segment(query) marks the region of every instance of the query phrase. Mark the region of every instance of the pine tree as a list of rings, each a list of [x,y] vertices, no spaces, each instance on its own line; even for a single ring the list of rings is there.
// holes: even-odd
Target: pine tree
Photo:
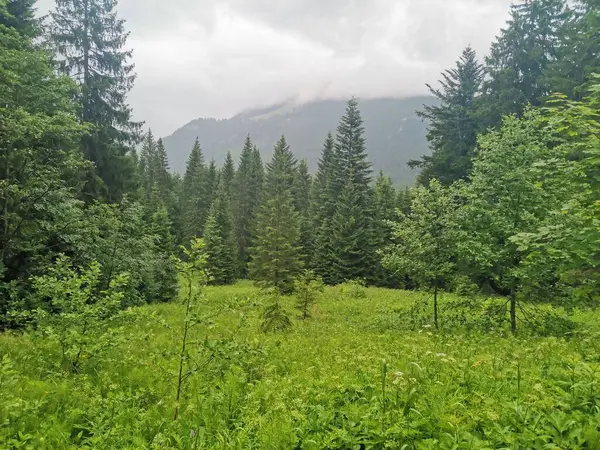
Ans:
[[[233,209],[238,249],[238,255],[239,272],[242,277],[247,276],[247,267],[249,260],[249,254],[248,249],[252,245],[253,237],[253,226],[260,200],[263,172],[262,164],[259,151],[253,146],[249,135],[247,137],[241,155],[239,167],[234,179],[232,196],[233,200]]]
[[[190,242],[194,238],[202,236],[203,227],[207,216],[207,211],[209,206],[206,201],[207,195],[205,190],[206,184],[206,168],[204,164],[204,159],[198,139],[196,139],[188,160],[186,170],[183,181],[181,203],[183,210],[183,218],[182,222],[183,228],[183,237],[186,244]]]
[[[436,89],[427,84],[428,89],[440,102],[439,106],[435,105],[427,105],[416,114],[429,122],[427,137],[432,151],[431,156],[424,156],[419,160],[409,162],[409,166],[423,169],[418,179],[422,184],[427,185],[430,179],[435,178],[444,184],[450,184],[457,180],[466,178],[471,167],[471,161],[474,153],[479,126],[476,116],[476,99],[480,92],[481,84],[483,80],[483,66],[478,63],[475,52],[471,47],[467,47],[463,52],[455,68],[442,73],[441,89]]]
[[[222,285],[234,282],[236,277],[237,249],[233,224],[233,217],[231,211],[231,206],[228,192],[223,177],[218,188],[218,193],[211,207],[209,215],[205,225],[205,232],[204,241],[206,245],[207,263],[207,268],[213,280],[214,284]]]
[[[550,92],[545,74],[547,69],[558,57],[559,40],[571,14],[564,0],[528,0],[511,6],[511,17],[506,28],[492,45],[490,55],[486,59],[487,78],[483,86],[484,94],[481,98],[478,115],[482,121],[483,128],[500,126],[502,117],[509,114],[521,114],[528,103],[539,107]]]
[[[251,249],[250,275],[260,286],[277,288],[281,293],[288,293],[292,291],[295,276],[299,273],[302,267],[301,256],[299,215],[294,206],[293,185],[297,170],[297,162],[283,136],[275,146],[272,161],[267,165],[267,169],[262,202],[258,212],[255,226],[256,232],[254,245]]]
[[[310,194],[312,181],[306,161],[302,160],[299,165],[294,182],[294,191],[295,207],[299,214],[300,232],[301,235],[300,242],[302,248],[303,262],[308,263],[312,247],[312,229],[310,217]]]
[[[133,52],[125,49],[128,34],[124,27],[124,21],[118,18],[116,12],[117,0],[57,0],[55,9],[51,14],[50,35],[61,64],[62,71],[73,78],[81,88],[81,119],[92,126],[89,134],[82,139],[85,157],[94,163],[86,188],[89,201],[103,197],[110,201],[119,201],[122,195],[132,190],[131,182],[134,178],[135,167],[131,157],[132,146],[137,142],[141,124],[131,120],[132,111],[125,101],[134,81],[133,65],[128,62]]]

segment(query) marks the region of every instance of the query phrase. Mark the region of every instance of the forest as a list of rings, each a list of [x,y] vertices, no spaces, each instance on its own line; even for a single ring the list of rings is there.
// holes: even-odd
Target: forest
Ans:
[[[467,47],[437,82],[427,86],[437,101],[416,112],[427,124],[430,153],[409,163],[420,174],[414,186],[399,189],[384,172],[373,173],[358,99],[351,97],[336,129],[324,137],[317,171],[313,174],[281,135],[267,161],[248,134],[237,162],[228,154],[221,166],[203,156],[202,136],[196,137],[183,175],[171,171],[163,140],[136,120],[126,98],[136,80],[126,24],[119,16],[117,0],[57,0],[49,15],[40,19],[33,0],[0,0],[0,449],[321,449],[600,449],[600,3],[596,0],[529,0],[512,4],[508,21],[484,56]]]

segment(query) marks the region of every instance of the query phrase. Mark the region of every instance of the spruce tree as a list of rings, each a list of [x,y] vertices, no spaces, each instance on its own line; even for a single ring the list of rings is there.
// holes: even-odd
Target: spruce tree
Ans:
[[[219,171],[217,168],[215,160],[211,158],[206,174],[205,186],[206,198],[206,204],[211,205],[217,196],[219,185]]]
[[[188,160],[185,174],[183,179],[181,204],[183,209],[182,214],[183,236],[186,246],[194,238],[202,236],[203,227],[206,220],[207,212],[209,206],[206,201],[207,195],[205,190],[206,186],[206,169],[202,152],[198,139],[196,139]]]
[[[175,254],[176,247],[174,237],[172,233],[172,225],[167,208],[163,205],[152,215],[151,226],[151,233],[154,239],[154,248],[155,254],[152,284],[149,288],[148,299],[150,301],[166,302],[175,299],[177,295],[178,285],[177,271],[172,259]]]
[[[58,55],[62,71],[73,78],[81,88],[81,120],[91,126],[89,134],[85,136],[82,143],[85,157],[94,163],[86,188],[88,201],[103,197],[110,201],[119,201],[122,195],[132,190],[135,170],[131,149],[138,140],[141,124],[133,121],[131,109],[125,100],[135,80],[134,67],[130,62],[132,52],[125,47],[129,33],[125,31],[124,21],[116,15],[117,0],[56,0],[55,10],[50,13],[51,22],[49,28],[51,40]]]
[[[256,231],[255,240],[251,249],[250,276],[258,284],[264,287],[272,287],[283,293],[288,293],[292,291],[295,278],[302,268],[300,240],[300,232],[299,215],[294,205],[293,184],[297,170],[297,162],[283,136],[275,146],[272,160],[267,166],[263,197],[257,216],[255,227]]]
[[[149,130],[144,137],[143,140],[138,162],[139,166],[139,170],[142,192],[142,196],[147,203],[149,203],[152,191],[152,184],[154,179],[154,175],[153,171],[155,166],[154,162],[156,157],[157,145],[151,130]]]
[[[507,26],[492,45],[490,54],[486,59],[486,80],[483,85],[484,94],[481,98],[478,116],[481,120],[483,128],[500,126],[502,117],[509,114],[521,114],[528,103],[534,106],[541,105],[551,89],[546,78],[546,71],[553,62],[557,60],[560,38],[571,14],[564,0],[529,0],[511,5],[511,16]]]
[[[471,167],[471,161],[474,153],[479,126],[476,116],[476,99],[480,92],[481,84],[483,80],[483,66],[478,63],[475,52],[471,47],[467,47],[463,52],[455,68],[444,72],[440,81],[441,88],[437,89],[427,85],[430,91],[439,101],[440,105],[426,105],[422,111],[417,112],[418,116],[429,122],[427,137],[432,151],[431,156],[424,156],[419,160],[409,162],[410,167],[418,167],[422,169],[419,180],[422,184],[427,185],[430,179],[435,178],[444,184],[450,184],[457,180],[466,178]]]
[[[353,173],[350,173],[347,182],[342,191],[337,203],[331,226],[331,246],[333,253],[330,257],[332,272],[331,282],[337,284],[351,280],[367,279],[372,281],[376,271],[373,265],[375,261],[375,249],[374,234],[371,228],[372,224],[369,216],[364,213],[364,208],[359,188],[356,184]]]
[[[235,174],[235,165],[231,153],[227,151],[227,153],[224,165],[221,171],[221,179],[223,180],[224,188],[231,197],[232,190]]]
[[[233,217],[231,211],[231,206],[228,192],[223,178],[221,178],[218,189],[218,193],[211,207],[209,215],[205,225],[204,241],[206,246],[207,262],[207,268],[212,278],[212,282],[219,285],[230,284],[234,282],[236,277],[237,249],[235,238],[235,231],[233,225]]]
[[[313,250],[310,260],[310,264],[314,271],[328,283],[332,283],[331,266],[328,261],[332,251],[331,246],[331,223],[335,209],[335,199],[332,195],[333,186],[335,141],[331,133],[329,133],[323,145],[321,157],[318,163],[318,168],[311,189],[311,202],[310,209],[311,223],[313,235]]]
[[[301,237],[300,241],[303,255],[303,260],[306,264],[309,261],[312,247],[312,229],[310,217],[310,193],[312,181],[306,161],[302,160],[298,166],[294,183],[294,191],[295,207],[299,214],[299,218]]]
[[[159,194],[159,202],[165,205],[169,204],[169,199],[171,187],[171,177],[167,153],[166,152],[162,138],[159,137],[156,148],[156,153],[154,161],[154,182],[157,187],[157,190]]]
[[[553,92],[563,93],[575,100],[581,100],[585,97],[588,87],[593,83],[592,74],[600,72],[600,60],[599,56],[600,40],[600,2],[596,0],[576,0],[572,17],[564,27],[557,53],[557,59],[550,65],[546,79]]]
[[[370,186],[372,169],[367,159],[363,123],[356,99],[352,98],[348,103],[345,114],[341,119],[337,131],[333,157],[331,186],[329,190],[329,198],[335,203],[335,212],[332,218],[331,229],[322,231],[329,233],[331,241],[330,254],[325,256],[324,263],[335,269],[332,278],[334,282],[359,278],[369,281],[374,281],[378,258],[376,254],[374,220],[373,215],[372,194]],[[344,225],[343,220],[351,221]]]
[[[249,254],[248,249],[252,245],[253,235],[253,226],[259,204],[263,173],[262,163],[260,158],[260,154],[257,149],[253,146],[249,135],[247,137],[241,155],[238,170],[234,178],[232,195],[233,201],[233,209],[236,232],[236,237],[238,248],[238,258],[239,272],[242,277],[247,276],[247,267],[249,260]]]
[[[376,245],[377,249],[381,251],[386,246],[390,244],[392,237],[390,222],[396,218],[397,196],[390,177],[384,175],[383,171],[381,171],[376,181],[373,193],[373,200],[375,212],[375,227]],[[381,265],[381,261],[378,260],[377,272],[377,277],[376,281],[380,284],[386,286],[393,286],[395,281],[392,272]]]

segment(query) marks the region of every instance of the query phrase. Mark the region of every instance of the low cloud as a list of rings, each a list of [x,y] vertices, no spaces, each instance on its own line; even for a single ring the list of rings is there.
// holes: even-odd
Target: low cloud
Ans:
[[[510,0],[248,0],[177,0],[170,2],[155,0],[120,0],[119,13],[127,22],[138,78],[129,98],[137,119],[143,120],[159,135],[167,134],[196,117],[229,117],[245,109],[287,101],[301,102],[325,98],[400,96],[418,95],[426,92],[425,82],[434,83],[439,77],[439,72],[451,66],[466,45],[472,45],[482,58],[507,18]],[[52,7],[52,0],[40,0],[39,6],[42,13]]]

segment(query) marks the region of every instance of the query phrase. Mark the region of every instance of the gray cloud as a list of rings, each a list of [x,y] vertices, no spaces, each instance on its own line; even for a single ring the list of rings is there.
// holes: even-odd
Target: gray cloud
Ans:
[[[425,93],[425,82],[434,83],[442,70],[451,66],[466,45],[471,44],[482,57],[507,18],[510,0],[181,0],[170,2],[159,0],[120,0],[119,11],[131,33],[129,45],[133,48],[138,80],[129,98],[137,119],[143,120],[159,134],[167,134],[188,121],[201,116],[228,117],[246,109],[291,100],[300,102],[321,98],[404,96]],[[40,9],[44,11],[51,7],[53,0],[39,0]]]

